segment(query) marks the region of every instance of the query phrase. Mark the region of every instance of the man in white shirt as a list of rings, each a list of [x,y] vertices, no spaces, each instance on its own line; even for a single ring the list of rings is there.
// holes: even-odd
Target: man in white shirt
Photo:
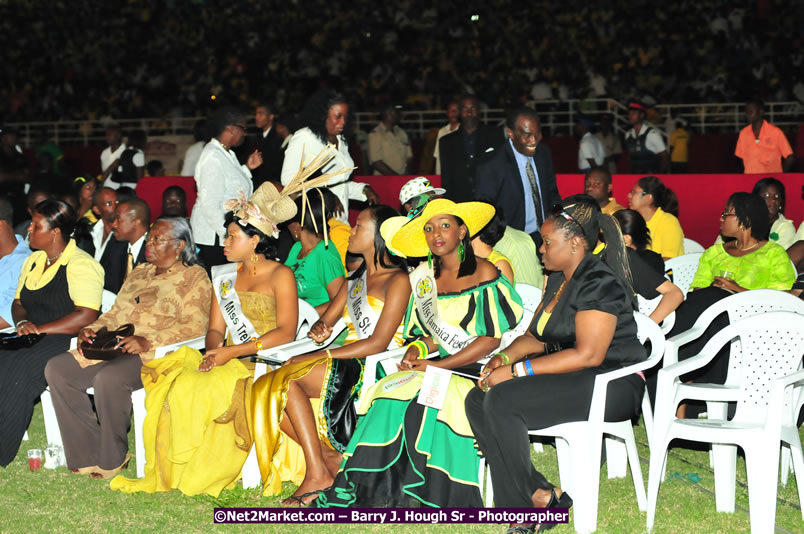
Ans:
[[[605,160],[605,150],[600,140],[591,133],[591,129],[594,123],[586,117],[582,116],[576,117],[575,131],[576,137],[580,138],[579,142],[578,157],[578,168],[580,172],[585,173],[591,169],[597,167],[602,166]]]
[[[101,183],[116,190],[120,185],[108,179],[112,173],[116,170],[119,164],[119,159],[126,147],[121,141],[122,137],[120,127],[116,125],[111,125],[107,127],[105,137],[108,146],[100,153],[102,174]]]
[[[646,174],[667,173],[669,169],[669,160],[666,145],[659,130],[645,122],[647,110],[645,106],[639,103],[634,102],[629,104],[628,115],[628,120],[632,127],[625,135],[625,142],[629,157],[629,172],[633,174]]]
[[[460,127],[460,121],[459,102],[454,100],[449,102],[447,109],[447,113],[448,123],[439,130],[438,133],[434,153],[434,157],[436,161],[436,174],[441,175],[441,168],[439,152],[440,140],[443,136],[448,134],[454,131]]]
[[[235,108],[222,107],[209,119],[210,131],[215,132],[215,136],[204,148],[197,164],[194,175],[198,193],[197,199],[192,211],[190,221],[194,238],[199,249],[199,254],[207,270],[216,265],[222,265],[227,261],[223,253],[222,247],[226,231],[224,224],[226,211],[223,206],[226,201],[237,198],[243,195],[247,198],[253,193],[253,188],[251,171],[263,163],[260,152],[256,150],[249,156],[246,165],[241,165],[231,149],[242,143],[246,135],[246,115]]]
[[[123,187],[128,187],[135,190],[138,181],[145,175],[145,158],[144,149],[146,145],[146,133],[142,130],[134,130],[129,134],[127,147],[118,158],[118,164],[116,168],[110,175],[107,184],[116,184],[118,188]]]

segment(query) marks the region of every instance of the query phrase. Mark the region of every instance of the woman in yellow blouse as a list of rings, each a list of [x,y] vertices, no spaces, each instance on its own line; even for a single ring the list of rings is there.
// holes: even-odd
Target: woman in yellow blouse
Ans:
[[[207,327],[210,284],[204,269],[199,265],[189,225],[186,220],[178,218],[158,218],[150,229],[145,244],[147,262],[136,267],[127,277],[111,309],[78,333],[79,348],[53,358],[45,369],[62,435],[68,466],[76,473],[89,474],[95,478],[111,478],[127,465],[128,438],[131,406],[131,392],[142,387],[141,371],[143,362],[152,361],[156,347],[203,335]],[[119,339],[117,346],[124,353],[109,360],[88,360],[80,350],[82,342],[91,342],[102,327],[113,330],[129,323],[134,324],[134,334]],[[85,392],[88,387],[94,387],[94,405]]]
[[[274,462],[281,441],[288,436],[300,445],[304,453],[306,469],[304,477],[295,493],[282,504],[305,505],[314,500],[320,491],[331,486],[345,448],[356,425],[355,397],[359,396],[364,357],[403,345],[401,325],[411,290],[404,259],[388,252],[381,230],[384,223],[407,222],[395,209],[386,206],[376,205],[363,210],[358,217],[349,237],[348,251],[363,258],[361,266],[352,273],[319,320],[313,326],[309,335],[314,341],[323,341],[328,338],[336,321],[343,317],[349,325],[344,347],[292,358],[280,369],[261,378],[254,384],[253,409],[255,416],[255,441],[266,494],[274,494],[281,490],[281,479]],[[318,406],[316,411],[311,405],[311,400]],[[281,414],[277,421],[273,414]]]
[[[659,178],[652,176],[645,176],[638,181],[628,195],[629,208],[639,212],[645,220],[651,236],[651,242],[648,249],[658,253],[666,260],[684,254],[683,240],[684,234],[678,219],[678,201],[675,193],[664,185]]]
[[[34,403],[47,386],[44,373],[45,366],[52,357],[68,349],[71,337],[97,317],[100,308],[103,285],[103,269],[98,262],[77,247],[75,241],[70,238],[77,221],[77,214],[68,204],[57,200],[46,200],[33,208],[32,221],[28,229],[31,248],[37,249],[23,264],[12,310],[13,320],[18,334],[47,334],[30,348],[0,352],[0,446],[0,465],[6,466],[14,459],[32,415]]]

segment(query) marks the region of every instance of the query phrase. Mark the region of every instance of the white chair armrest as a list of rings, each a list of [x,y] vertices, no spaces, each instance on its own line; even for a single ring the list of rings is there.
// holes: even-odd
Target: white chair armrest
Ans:
[[[672,337],[667,339],[666,342],[664,358],[664,367],[667,367],[678,362],[678,349],[682,346],[691,342],[699,338],[705,331],[709,324],[700,326],[696,324],[691,328]]]
[[[312,339],[305,337],[280,346],[267,348],[258,352],[258,356],[266,360],[280,364],[295,356],[313,352],[326,350],[334,341],[346,328],[345,322],[340,318],[333,327],[331,334],[322,345],[316,345]]]

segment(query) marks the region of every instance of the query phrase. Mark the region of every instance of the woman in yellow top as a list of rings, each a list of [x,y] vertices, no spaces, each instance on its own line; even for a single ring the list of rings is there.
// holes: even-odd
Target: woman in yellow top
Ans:
[[[761,196],[738,191],[730,196],[720,217],[721,236],[734,239],[726,243],[715,244],[703,253],[686,299],[676,311],[676,323],[667,338],[689,329],[704,310],[714,303],[734,293],[755,289],[790,290],[796,278],[796,272],[784,248],[778,244],[767,239],[771,225],[766,204]],[[694,382],[721,384],[725,382],[729,363],[729,349],[727,344],[718,354],[710,365],[683,378]],[[699,339],[680,348],[678,360],[683,360],[698,354],[708,340],[728,323],[728,318],[724,315],[715,319],[707,330]],[[686,410],[686,405],[680,405],[678,417],[696,417],[698,409]]]
[[[127,479],[120,476],[112,480],[111,488],[129,492],[152,492],[178,489],[187,495],[206,494],[217,496],[221,490],[234,488],[252,445],[247,415],[247,405],[252,384],[253,364],[238,358],[254,354],[261,349],[286,343],[295,337],[298,313],[298,304],[295,279],[290,269],[274,260],[278,233],[277,224],[292,218],[297,208],[289,196],[279,194],[272,182],[264,182],[247,202],[244,198],[226,203],[226,234],[223,253],[231,263],[213,268],[209,328],[205,339],[206,353],[185,347],[143,366],[142,379],[146,392],[146,415],[143,433],[146,451],[145,478]]]
[[[18,335],[47,334],[31,347],[0,352],[0,464],[5,467],[14,459],[33,412],[34,403],[47,386],[44,370],[49,360],[69,348],[70,340],[84,327],[97,318],[103,289],[103,269],[97,261],[80,249],[70,237],[77,223],[77,214],[69,205],[61,201],[49,199],[36,205],[33,209],[31,223],[28,228],[31,248],[35,250],[23,264],[15,297],[12,303],[12,317]]]
[[[666,260],[684,254],[684,234],[678,219],[678,200],[675,193],[664,185],[659,178],[652,176],[645,176],[639,180],[628,195],[629,208],[639,212],[645,220],[651,237],[651,242],[648,249],[658,253]]]
[[[504,254],[493,248],[503,237],[506,227],[505,221],[500,217],[497,212],[492,219],[472,240],[472,247],[477,257],[485,259],[491,263],[513,284],[515,283],[515,272],[511,262]]]
[[[388,252],[381,230],[383,223],[406,222],[393,208],[377,205],[363,210],[358,217],[349,237],[349,253],[363,257],[362,265],[352,273],[319,320],[313,326],[309,335],[315,341],[322,342],[329,337],[336,321],[343,316],[349,327],[344,347],[292,358],[281,368],[260,378],[254,385],[253,405],[257,453],[266,494],[274,494],[281,490],[281,476],[274,462],[281,442],[288,436],[300,445],[304,453],[306,473],[296,492],[282,504],[305,505],[314,500],[320,490],[330,487],[341,460],[341,455],[356,425],[355,398],[359,395],[364,357],[402,346],[401,322],[411,292],[404,259]],[[314,411],[310,401],[319,399],[318,409]],[[278,421],[272,414],[280,414]]]

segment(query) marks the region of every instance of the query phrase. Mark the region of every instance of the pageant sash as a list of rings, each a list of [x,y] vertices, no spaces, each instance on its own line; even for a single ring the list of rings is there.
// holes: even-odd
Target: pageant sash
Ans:
[[[237,276],[237,264],[231,263],[212,267],[212,285],[225,322],[232,337],[234,344],[241,344],[247,342],[253,337],[260,337],[253,326],[243,313],[241,303],[235,288],[235,283]]]
[[[462,329],[439,319],[437,305],[437,290],[434,271],[424,262],[410,274],[411,285],[414,298],[414,305],[425,330],[450,354],[454,354],[466,347],[476,338],[469,335]]]
[[[360,339],[365,339],[371,336],[379,320],[379,315],[371,307],[368,301],[367,294],[367,276],[365,270],[362,275],[358,279],[348,281],[347,304],[347,311],[357,334]]]

